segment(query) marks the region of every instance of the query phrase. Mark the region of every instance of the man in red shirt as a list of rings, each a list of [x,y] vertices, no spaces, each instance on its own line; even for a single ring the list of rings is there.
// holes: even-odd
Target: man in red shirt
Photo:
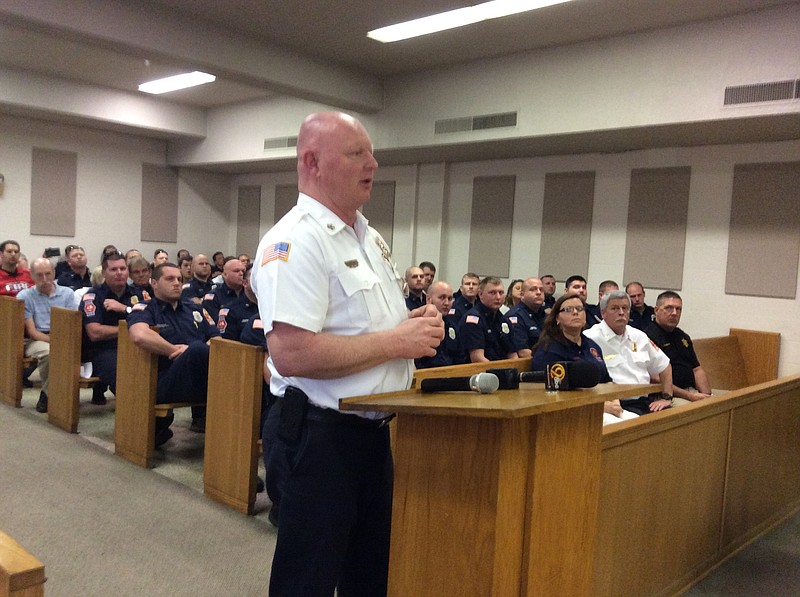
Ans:
[[[22,290],[35,286],[29,270],[18,266],[20,258],[20,246],[18,242],[12,240],[8,240],[0,243],[0,295],[15,297]]]

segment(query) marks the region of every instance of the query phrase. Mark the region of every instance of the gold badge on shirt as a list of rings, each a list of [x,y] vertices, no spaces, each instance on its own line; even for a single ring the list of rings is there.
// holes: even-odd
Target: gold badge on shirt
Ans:
[[[391,253],[388,248],[385,244],[380,238],[376,238],[375,240],[381,252],[384,259],[391,265],[393,265],[391,259]]]
[[[359,264],[357,259],[351,259],[353,260],[348,260],[344,262],[347,267],[350,268],[357,268]]]

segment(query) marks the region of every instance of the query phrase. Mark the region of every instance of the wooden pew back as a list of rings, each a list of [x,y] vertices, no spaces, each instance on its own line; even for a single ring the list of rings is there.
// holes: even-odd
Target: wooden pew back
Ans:
[[[44,595],[45,571],[43,564],[8,535],[0,531],[0,597],[40,597]]]
[[[82,317],[79,311],[57,307],[52,307],[51,312],[49,393],[48,408],[48,418],[49,422],[71,433],[77,432],[80,382],[80,375],[82,331]]]
[[[142,467],[151,468],[153,463],[155,431],[155,405],[158,369],[157,356],[135,345],[129,336],[127,322],[121,321],[119,325],[115,423],[115,453],[120,456]]]
[[[255,506],[259,427],[261,415],[264,353],[263,348],[215,337],[210,344],[210,351],[204,462],[204,494],[245,514],[252,514]]]
[[[24,303],[12,297],[0,296],[0,400],[14,407],[20,407],[22,395],[22,379],[24,348]]]
[[[780,343],[780,334],[776,333],[731,328],[729,336],[702,338],[693,341],[698,360],[709,376],[713,389],[734,390],[777,379],[778,374]]]

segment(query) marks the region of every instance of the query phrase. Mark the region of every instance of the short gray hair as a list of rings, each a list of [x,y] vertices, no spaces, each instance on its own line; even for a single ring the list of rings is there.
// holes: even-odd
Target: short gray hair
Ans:
[[[617,300],[624,299],[627,303],[630,310],[631,305],[630,298],[626,291],[620,290],[614,290],[603,295],[600,301],[599,305],[600,311],[605,311],[610,300]]]

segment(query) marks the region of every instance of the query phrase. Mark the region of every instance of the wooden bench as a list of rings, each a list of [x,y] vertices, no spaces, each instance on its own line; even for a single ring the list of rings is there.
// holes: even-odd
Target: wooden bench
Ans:
[[[260,423],[263,356],[262,348],[216,338],[211,341],[204,456],[204,491],[208,496],[241,512],[252,514],[255,504],[258,449],[258,432]],[[193,406],[188,403],[155,404],[158,367],[156,355],[134,345],[128,333],[127,323],[123,321],[120,325],[118,344],[117,393],[115,424],[115,453],[140,466],[152,469],[154,456],[155,419],[157,415],[165,416],[170,409]]]
[[[593,596],[680,594],[731,555],[800,509],[800,404],[800,375],[777,379],[780,338],[778,334],[731,329],[731,336],[695,340],[699,360],[709,373],[713,386],[732,390],[727,393],[603,428],[598,526],[594,564]]]
[[[24,351],[24,302],[11,297],[0,296],[0,400],[14,407],[20,407],[22,395],[22,379]]]
[[[80,389],[99,381],[98,377],[84,378],[80,377],[82,336],[82,316],[79,311],[57,307],[51,307],[50,360],[48,406],[48,422],[71,433],[77,432],[79,416],[79,405]]]
[[[8,535],[0,531],[0,597],[40,597],[44,595],[45,571],[43,564]]]

